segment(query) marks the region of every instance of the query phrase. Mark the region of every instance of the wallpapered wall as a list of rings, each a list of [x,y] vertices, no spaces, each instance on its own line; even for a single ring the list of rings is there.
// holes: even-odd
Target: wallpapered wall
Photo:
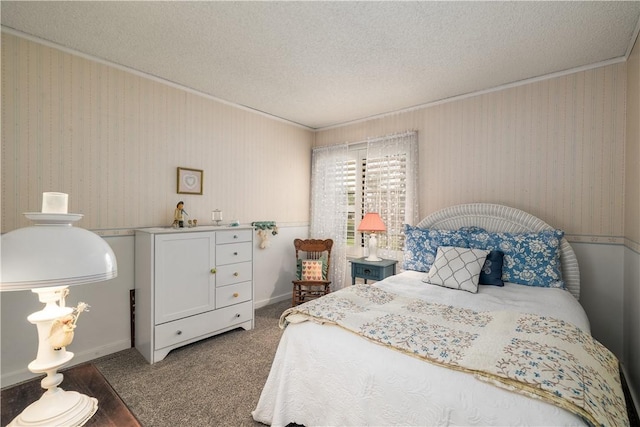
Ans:
[[[420,209],[421,217],[446,206],[472,202],[502,203],[530,212],[556,227],[565,230],[577,253],[581,267],[582,291],[581,303],[588,314],[594,336],[619,355],[624,344],[623,363],[631,386],[636,392],[636,401],[640,403],[640,343],[638,339],[640,320],[637,309],[640,299],[640,127],[640,63],[636,48],[629,64],[622,62],[436,105],[411,110],[321,131],[316,134],[315,146],[328,145],[348,141],[355,142],[408,129],[418,129],[420,146]],[[631,75],[627,86],[627,68]],[[629,93],[629,112],[626,107]]]
[[[626,163],[625,212],[625,236],[636,243],[640,243],[640,43],[636,42],[628,61],[626,139],[625,159]]]
[[[79,226],[93,230],[163,225],[172,223],[174,205],[180,200],[185,200],[185,210],[202,224],[211,224],[211,210],[221,208],[225,220],[237,219],[244,223],[261,220],[288,222],[308,221],[310,165],[309,155],[314,134],[306,129],[217,101],[147,78],[4,33],[2,40],[2,233],[30,224],[21,213],[41,210],[42,191],[69,192],[69,211],[85,214]],[[177,166],[204,170],[204,192],[202,196],[176,194]]]
[[[625,154],[626,166],[625,211],[625,232],[628,244],[632,247],[633,242],[639,242],[640,228],[640,43],[636,42],[628,61],[626,137],[626,150]],[[629,365],[629,375],[636,392],[636,405],[640,407],[640,309],[640,257],[637,251],[627,250],[625,255],[624,290],[624,352],[626,360],[636,362]]]
[[[60,191],[70,193],[70,211],[86,214],[79,226],[94,230],[118,230],[171,223],[174,205],[182,198],[191,217],[210,224],[211,210],[221,208],[226,220],[275,220],[281,223],[307,223],[309,212],[310,150],[312,146],[364,139],[410,129],[419,130],[420,154],[421,216],[453,204],[478,201],[500,203],[526,210],[570,234],[581,260],[609,278],[621,274],[617,258],[608,263],[601,257],[626,242],[631,266],[638,273],[640,225],[636,223],[640,209],[640,154],[638,129],[629,124],[629,138],[625,147],[625,120],[640,120],[637,61],[630,68],[635,106],[625,118],[627,64],[620,63],[317,132],[309,130],[56,49],[2,33],[2,168],[1,233],[30,224],[21,213],[40,210],[42,191]],[[618,354],[622,341],[622,279],[605,284],[587,274],[583,301],[597,336]],[[638,317],[632,313],[639,291],[637,280],[625,278],[625,324],[632,322],[636,329],[625,329],[626,355],[638,355],[637,329]],[[204,196],[175,194],[177,166],[204,169]],[[291,282],[279,267],[278,273],[286,291],[269,282],[260,284],[264,300],[285,295]],[[3,298],[3,321],[30,311]],[[32,349],[16,353],[14,365],[24,369],[24,361],[32,356]],[[133,275],[123,271],[119,279],[124,290],[133,288]],[[283,244],[280,258],[283,266],[291,248]],[[640,383],[638,362],[633,369],[635,385]],[[3,334],[3,349],[16,347]],[[99,353],[94,347],[86,349],[87,358]],[[14,367],[5,368],[6,356],[3,352],[3,376]],[[276,272],[277,261],[263,267]],[[117,309],[127,312],[127,298]],[[121,265],[133,265],[133,259],[126,258]]]
[[[486,202],[506,204],[529,212],[574,236],[573,240],[621,242],[624,234],[623,217],[624,151],[626,68],[624,62],[432,106],[399,113],[320,132],[316,135],[316,145],[326,145],[347,141],[358,141],[407,129],[418,129],[420,145],[420,211],[422,216],[449,205],[472,202]],[[635,243],[640,242],[640,236],[635,235]]]

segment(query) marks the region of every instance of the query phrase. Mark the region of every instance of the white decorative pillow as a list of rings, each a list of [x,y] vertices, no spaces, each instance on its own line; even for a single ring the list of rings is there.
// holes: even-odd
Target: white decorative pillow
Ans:
[[[437,250],[436,258],[427,275],[426,282],[436,285],[476,293],[478,289],[479,278],[486,258],[490,251],[488,250],[463,248],[459,247],[441,246]]]

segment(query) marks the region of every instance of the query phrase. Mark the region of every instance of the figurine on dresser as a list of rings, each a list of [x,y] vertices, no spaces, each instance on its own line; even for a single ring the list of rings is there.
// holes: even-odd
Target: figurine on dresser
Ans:
[[[188,215],[184,209],[184,203],[183,201],[179,201],[176,206],[176,208],[174,212],[174,220],[173,224],[174,228],[176,227],[183,228],[184,226],[184,216]]]

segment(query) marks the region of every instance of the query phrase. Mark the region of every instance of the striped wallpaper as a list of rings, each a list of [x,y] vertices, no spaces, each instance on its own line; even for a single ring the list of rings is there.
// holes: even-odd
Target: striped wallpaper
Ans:
[[[627,97],[626,141],[625,160],[626,179],[625,184],[625,235],[628,245],[632,245],[636,252],[640,253],[640,43],[637,41],[628,60]]]
[[[296,222],[308,221],[309,202],[310,152],[314,135],[310,130],[221,102],[139,75],[8,34],[2,33],[2,233],[31,223],[23,217],[22,212],[40,211],[42,191],[69,192],[69,211],[85,215],[79,225],[94,230],[162,225],[171,223],[175,206],[180,199],[185,201],[185,210],[202,224],[211,224],[211,210],[222,209],[224,220]],[[204,170],[204,192],[203,196],[176,194],[178,166]]]
[[[209,222],[211,209],[222,208],[225,219],[308,222],[309,152],[315,137],[315,146],[354,141],[410,129],[419,130],[420,154],[421,216],[448,205],[473,201],[502,203],[523,209],[566,231],[574,240],[618,242],[625,237],[635,246],[640,240],[640,225],[625,224],[624,196],[632,207],[640,202],[625,193],[625,118],[627,63],[619,63],[359,122],[314,133],[306,129],[123,70],[11,35],[2,33],[2,233],[28,224],[21,213],[40,210],[42,191],[60,191],[70,193],[70,211],[84,213],[81,226],[95,230],[160,225],[169,222],[176,202],[183,198],[190,216]],[[204,169],[204,196],[175,194],[177,166]],[[627,187],[638,180],[626,175]],[[627,158],[627,171],[635,164]],[[626,149],[632,155],[634,146],[627,144]]]
[[[626,63],[610,65],[452,101],[401,112],[318,132],[314,143],[319,146],[348,141],[356,141],[409,129],[418,129],[420,145],[420,211],[422,216],[449,205],[472,202],[501,203],[527,211],[574,236],[572,240],[621,243],[624,235],[623,206],[625,129]]]

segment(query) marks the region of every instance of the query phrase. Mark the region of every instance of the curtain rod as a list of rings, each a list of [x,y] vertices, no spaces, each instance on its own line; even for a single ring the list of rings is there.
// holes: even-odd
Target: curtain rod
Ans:
[[[411,130],[403,132],[372,138],[355,142],[347,142],[338,144],[326,145],[319,147],[315,147],[312,149],[313,151],[318,150],[329,149],[341,145],[345,145],[349,148],[353,148],[357,146],[364,146],[370,142],[375,142],[387,139],[398,137],[408,136],[413,134],[417,134],[418,130]]]
[[[382,140],[391,138],[407,136],[413,134],[417,134],[417,130],[409,130],[411,131],[406,131],[399,133],[391,134],[383,136],[372,138],[368,138],[365,140],[358,141],[356,142],[347,142],[348,147],[349,146],[368,143],[369,142],[376,142]]]

